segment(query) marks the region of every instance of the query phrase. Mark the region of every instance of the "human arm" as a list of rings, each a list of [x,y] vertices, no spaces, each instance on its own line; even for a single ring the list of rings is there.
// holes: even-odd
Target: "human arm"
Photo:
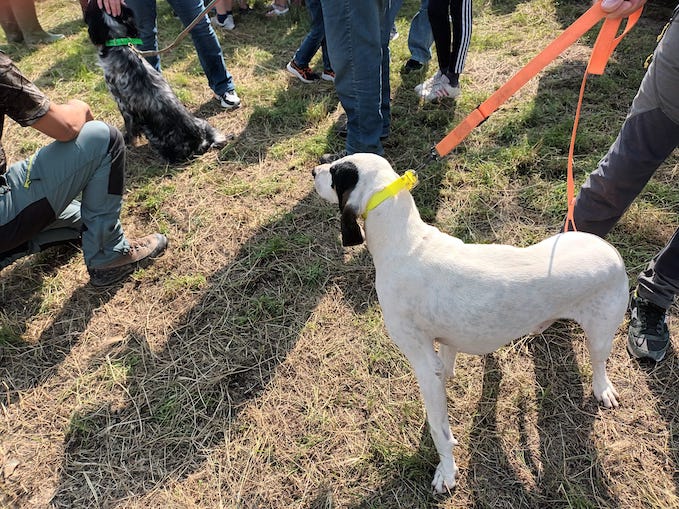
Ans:
[[[626,17],[644,6],[647,0],[601,0],[601,6],[604,11],[608,13],[607,17],[613,19]]]
[[[107,12],[113,16],[119,16],[122,10],[121,7],[124,3],[122,0],[97,0],[97,3],[100,9],[104,9]]]
[[[89,106],[84,102],[77,99],[72,99],[64,104],[60,104],[50,103],[49,108],[46,113],[30,126],[58,141],[66,142],[74,139],[79,133],[84,124],[88,121],[93,120],[93,116]]]

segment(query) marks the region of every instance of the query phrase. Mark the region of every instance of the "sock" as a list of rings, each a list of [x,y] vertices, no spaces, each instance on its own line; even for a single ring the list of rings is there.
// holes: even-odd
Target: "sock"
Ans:
[[[458,87],[459,85],[459,73],[449,72],[445,72],[444,74],[446,75],[449,80],[450,84],[450,86],[454,87]]]
[[[232,11],[228,11],[224,14],[217,14],[217,19],[219,23],[223,23],[229,15],[232,15]]]

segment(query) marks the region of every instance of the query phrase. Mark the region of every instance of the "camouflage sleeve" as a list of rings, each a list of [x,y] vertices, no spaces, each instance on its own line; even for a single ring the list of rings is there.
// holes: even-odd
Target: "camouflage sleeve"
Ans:
[[[5,114],[23,126],[30,126],[45,114],[49,110],[50,100],[33,83],[24,76],[7,55],[0,51],[0,112]]]

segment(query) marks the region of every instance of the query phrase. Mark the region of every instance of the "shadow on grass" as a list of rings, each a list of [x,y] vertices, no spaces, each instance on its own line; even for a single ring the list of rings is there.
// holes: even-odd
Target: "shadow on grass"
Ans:
[[[72,417],[65,441],[65,453],[60,485],[52,501],[54,507],[121,506],[132,492],[137,497],[188,476],[202,467],[212,451],[228,438],[239,434],[237,418],[242,408],[266,389],[276,370],[294,346],[310,316],[324,294],[324,287],[330,278],[351,277],[351,273],[338,276],[337,264],[341,264],[336,229],[324,231],[312,238],[306,231],[318,231],[319,219],[310,204],[318,198],[307,195],[281,218],[265,225],[244,242],[232,261],[208,277],[207,287],[199,301],[178,318],[162,350],[154,352],[146,342],[144,330],[134,331],[107,355],[110,364],[125,374],[118,396],[83,407]],[[365,302],[369,296],[356,295],[356,303]],[[82,467],[90,464],[85,482]]]

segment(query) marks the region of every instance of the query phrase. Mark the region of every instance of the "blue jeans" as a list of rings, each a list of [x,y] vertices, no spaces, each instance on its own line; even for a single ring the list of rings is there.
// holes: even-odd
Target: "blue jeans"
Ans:
[[[219,41],[210,23],[209,17],[205,15],[205,19],[197,24],[190,32],[200,63],[207,78],[209,86],[215,94],[221,96],[226,92],[236,90],[231,74],[227,70]],[[126,0],[125,4],[133,10],[136,23],[139,29],[142,42],[140,49],[144,51],[151,51],[158,50],[157,29],[157,13],[156,0]],[[203,0],[167,0],[185,28],[204,10]],[[153,67],[160,71],[160,56],[151,56],[146,59]]]
[[[118,130],[100,121],[92,121],[85,124],[77,138],[69,142],[54,142],[42,148],[29,159],[12,164],[5,173],[6,186],[0,186],[0,251],[0,268],[23,256],[40,251],[45,245],[78,239],[82,236],[83,253],[87,267],[97,267],[111,262],[121,254],[129,251],[129,244],[124,235],[119,219],[121,209],[125,167],[125,148],[122,135]],[[74,199],[82,195],[80,203]]]
[[[296,64],[301,67],[307,67],[309,63],[320,47],[322,50],[323,70],[329,70],[333,69],[328,54],[325,38],[325,34],[323,12],[320,0],[306,0],[306,4],[311,18],[311,28],[296,52],[293,59]]]
[[[432,58],[431,47],[434,40],[428,16],[428,0],[422,0],[420,8],[411,21],[408,37],[408,47],[410,51],[411,58],[423,64],[428,62]]]
[[[379,137],[388,135],[390,127],[389,39],[391,27],[402,0],[321,0],[324,17],[325,31],[329,54],[336,75],[335,82],[336,91],[347,116],[347,130],[346,149],[349,154],[364,152],[382,155],[384,151]]]

